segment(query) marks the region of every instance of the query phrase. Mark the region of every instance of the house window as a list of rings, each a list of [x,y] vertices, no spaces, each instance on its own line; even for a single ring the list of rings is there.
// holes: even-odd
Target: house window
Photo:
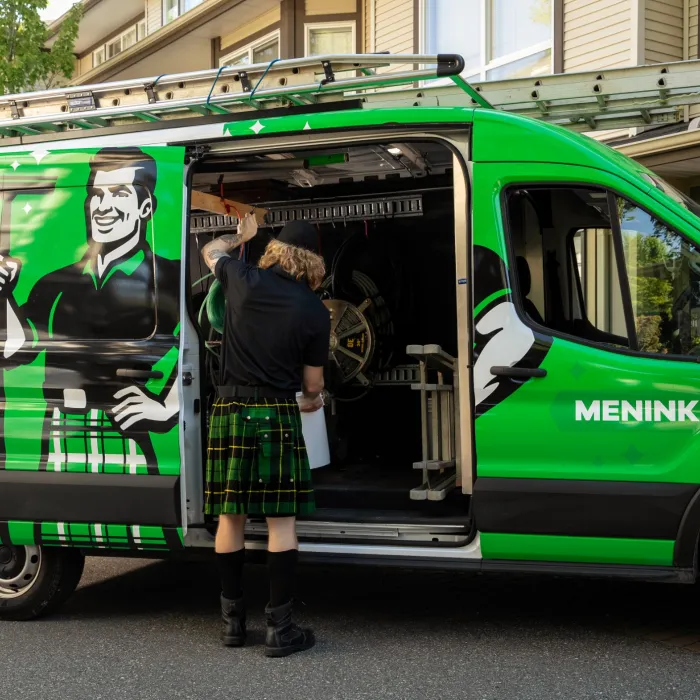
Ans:
[[[280,32],[276,31],[263,37],[258,40],[238,49],[220,58],[220,66],[247,65],[261,63],[267,63],[278,58],[280,54]]]
[[[111,59],[122,51],[122,42],[120,36],[117,39],[107,43],[106,47],[106,51],[107,59]]]
[[[106,58],[105,59],[105,47],[103,46],[93,52],[93,67],[96,67],[105,62]]]
[[[165,25],[202,3],[204,0],[164,0],[163,7],[164,21]]]
[[[356,54],[356,24],[353,20],[348,22],[336,22],[305,24],[305,56],[337,54]]]
[[[93,51],[93,68],[116,56],[143,39],[146,35],[146,24],[144,19],[132,26],[121,34],[111,39],[106,43]]]
[[[424,50],[428,54],[447,53],[460,53],[466,60],[465,78],[475,80],[499,80],[544,75],[552,72],[553,37],[552,7],[554,0],[460,0],[459,4],[452,0],[422,0],[422,30]]]

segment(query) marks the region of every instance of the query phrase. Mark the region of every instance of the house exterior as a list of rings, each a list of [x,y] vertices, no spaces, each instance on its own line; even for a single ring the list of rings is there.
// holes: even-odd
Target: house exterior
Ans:
[[[205,69],[323,53],[381,52],[402,53],[460,52],[467,60],[465,77],[480,81],[615,68],[699,58],[698,31],[698,0],[83,0],[84,13],[76,46],[76,69],[71,83],[76,85]],[[686,110],[686,122],[659,128],[605,133],[595,135],[646,163],[687,192],[700,185],[700,123],[694,111]],[[60,17],[51,27],[58,30]]]

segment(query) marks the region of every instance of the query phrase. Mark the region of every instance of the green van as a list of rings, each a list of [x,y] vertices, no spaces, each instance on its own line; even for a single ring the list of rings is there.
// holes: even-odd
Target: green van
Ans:
[[[700,529],[700,222],[696,205],[643,167],[583,135],[540,121],[496,110],[460,79],[461,58],[412,56],[410,61],[436,67],[378,78],[371,71],[379,56],[304,59],[141,81],[1,98],[0,109],[0,350],[2,361],[0,437],[0,618],[28,619],[53,610],[77,587],[85,556],[185,557],[212,548],[216,523],[203,515],[203,473],[208,415],[218,379],[222,298],[198,252],[211,237],[235,228],[243,206],[258,211],[262,230],[241,254],[253,264],[274,229],[296,217],[316,224],[329,275],[320,292],[332,318],[325,414],[331,462],[313,471],[318,511],[298,524],[304,560],[501,572],[543,572],[695,582]],[[463,96],[462,105],[378,106],[360,90],[430,79],[453,79]],[[252,555],[265,550],[265,524],[252,520],[246,545]],[[136,105],[137,86],[149,106]]]

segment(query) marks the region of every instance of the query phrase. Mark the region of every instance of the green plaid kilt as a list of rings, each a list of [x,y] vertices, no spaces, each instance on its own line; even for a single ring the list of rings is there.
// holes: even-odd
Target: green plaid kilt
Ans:
[[[205,513],[210,515],[231,514],[246,514],[256,516],[293,516],[313,513],[315,507],[309,463],[301,426],[301,417],[296,400],[248,400],[216,399],[210,419],[205,488]]]

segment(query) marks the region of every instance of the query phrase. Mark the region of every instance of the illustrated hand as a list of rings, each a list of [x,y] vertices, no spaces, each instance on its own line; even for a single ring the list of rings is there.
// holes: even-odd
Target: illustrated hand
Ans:
[[[250,241],[257,234],[258,226],[254,212],[250,212],[240,221],[238,228],[238,233],[241,237],[243,243]]]
[[[163,403],[147,394],[140,388],[133,386],[120,390],[114,394],[114,398],[118,400],[125,399],[113,409],[114,419],[122,430],[127,430],[136,423],[143,420],[161,422],[167,421],[179,410],[176,403],[174,407],[167,402]]]
[[[513,366],[523,359],[535,343],[534,333],[521,321],[512,302],[507,301],[498,305],[487,313],[476,325],[476,333],[491,337],[481,351],[473,369],[475,404],[477,407],[498,388],[500,380],[490,372],[492,366]]]
[[[314,399],[309,399],[305,397],[300,397],[298,402],[301,413],[312,413],[317,411],[323,408],[324,404],[321,394]]]
[[[20,261],[14,258],[0,255],[0,297],[9,297],[15,287],[21,266]]]

